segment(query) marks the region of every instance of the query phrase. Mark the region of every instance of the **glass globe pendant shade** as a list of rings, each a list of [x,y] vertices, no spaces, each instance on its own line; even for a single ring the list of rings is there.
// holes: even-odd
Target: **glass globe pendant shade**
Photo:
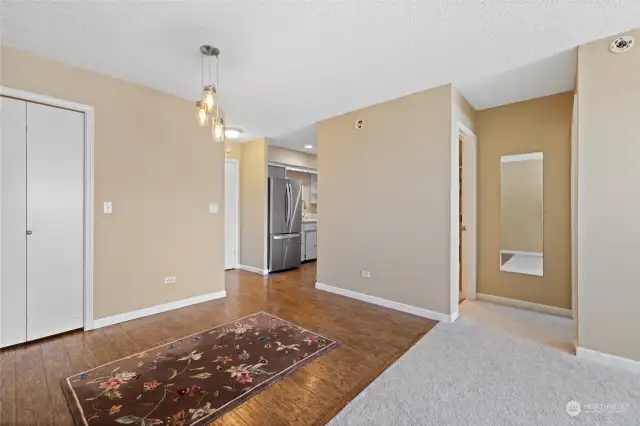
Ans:
[[[214,117],[212,121],[212,131],[215,142],[225,142],[225,128],[224,119],[221,117]]]
[[[204,87],[203,103],[205,104],[208,111],[212,111],[216,105],[216,90],[215,85],[209,85]]]
[[[196,102],[196,107],[197,117],[199,125],[203,127],[207,126],[208,122],[207,109],[206,105],[199,101],[200,102]]]

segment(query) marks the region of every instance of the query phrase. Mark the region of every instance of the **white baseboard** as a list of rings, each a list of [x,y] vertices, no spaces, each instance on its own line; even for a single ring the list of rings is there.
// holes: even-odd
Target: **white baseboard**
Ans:
[[[568,309],[545,305],[524,301],[480,293],[476,293],[476,299],[493,303],[503,305],[529,310],[561,317],[572,318],[572,311]]]
[[[316,282],[315,286],[317,289],[341,295],[374,304],[423,317],[446,323],[454,322],[457,318],[457,313],[449,315],[447,314],[436,312],[413,306],[361,293],[356,292],[349,290]]]
[[[93,321],[93,328],[95,329],[111,325],[160,313],[177,309],[204,302],[226,297],[226,290],[218,292],[206,294],[190,298],[151,307],[116,315],[98,319]]]
[[[576,357],[599,363],[605,365],[624,369],[640,375],[640,361],[629,359],[606,353],[605,353],[577,346],[576,349]]]
[[[250,272],[262,275],[268,275],[268,270],[265,270],[246,265],[238,264],[237,266],[239,270],[240,269]]]

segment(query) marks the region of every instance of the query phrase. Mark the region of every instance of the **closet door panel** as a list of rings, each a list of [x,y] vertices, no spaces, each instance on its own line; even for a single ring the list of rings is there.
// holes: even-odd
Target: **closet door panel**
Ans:
[[[84,185],[83,181],[84,153],[84,117],[82,113],[37,104],[28,103],[27,110],[27,228],[31,233],[27,238],[27,339],[31,340],[83,327],[83,257]]]
[[[26,229],[26,102],[13,99],[0,97],[0,109],[2,138],[0,142],[0,190],[1,208],[0,236],[1,240],[0,251],[1,260],[0,265],[0,347],[21,343],[26,340]]]

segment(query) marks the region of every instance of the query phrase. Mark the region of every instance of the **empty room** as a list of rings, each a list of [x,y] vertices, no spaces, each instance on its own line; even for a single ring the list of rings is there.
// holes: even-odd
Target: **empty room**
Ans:
[[[3,1],[0,7],[0,425],[332,425],[637,425],[640,418],[640,354],[637,263],[640,255],[640,167],[640,5],[633,2],[518,1],[222,1]]]

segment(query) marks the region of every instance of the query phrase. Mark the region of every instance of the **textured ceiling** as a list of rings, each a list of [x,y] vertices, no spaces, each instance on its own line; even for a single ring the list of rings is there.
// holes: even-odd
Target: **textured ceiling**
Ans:
[[[577,47],[527,65],[482,79],[469,82],[455,84],[460,91],[476,110],[480,110],[573,90],[574,86],[577,67]]]
[[[574,1],[569,0],[503,1],[492,0],[358,1],[143,1],[27,1],[3,0],[2,5],[2,40],[5,44],[170,93],[195,101],[200,95],[200,65],[199,44],[210,43],[221,48],[220,79],[221,106],[226,110],[229,124],[245,128],[247,138],[263,136],[278,138],[325,118],[446,83],[474,81],[531,63],[591,40],[640,26],[640,6],[637,0]]]

